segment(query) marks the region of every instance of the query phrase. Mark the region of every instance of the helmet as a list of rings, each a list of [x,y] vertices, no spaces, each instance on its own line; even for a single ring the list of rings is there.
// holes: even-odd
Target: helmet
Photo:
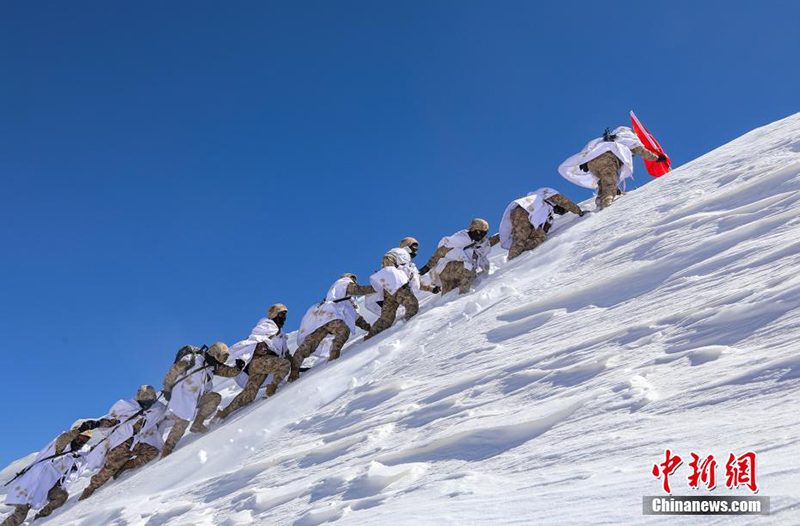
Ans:
[[[284,312],[288,313],[288,309],[285,305],[280,303],[273,304],[268,310],[268,318],[275,319],[280,313]]]
[[[357,277],[355,274],[349,273],[343,273],[345,274],[341,275],[340,279],[348,278],[354,282],[357,282]]]
[[[471,222],[469,226],[468,231],[475,231],[488,232],[489,228],[488,222],[483,219],[479,218],[474,218]]]
[[[153,386],[147,385],[143,385],[138,389],[135,400],[140,401],[148,401],[152,400],[155,401],[157,397],[156,392]]]
[[[415,243],[418,247],[420,243],[415,238],[411,237],[405,237],[400,241],[399,246],[400,248],[409,247]]]
[[[208,354],[221,363],[225,363],[229,356],[228,351],[228,347],[225,343],[221,342],[217,342],[211,346],[208,350]]]

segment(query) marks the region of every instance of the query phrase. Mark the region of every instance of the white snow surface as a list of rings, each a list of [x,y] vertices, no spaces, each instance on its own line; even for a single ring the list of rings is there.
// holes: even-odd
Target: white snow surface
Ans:
[[[71,486],[71,500],[42,525],[283,525],[354,524],[365,525],[566,524],[800,524],[800,273],[800,113],[750,133],[634,191],[600,213],[559,218],[546,244],[508,263],[502,250],[492,252],[493,273],[466,296],[424,297],[419,315],[367,342],[351,340],[338,361],[321,363],[268,401],[259,400],[204,436],[187,434],[173,455],[107,484],[85,503],[76,500],[88,477]],[[664,494],[651,470],[669,448],[686,459],[672,478],[673,494],[718,495],[752,494],[746,489],[730,490],[724,486],[726,456],[751,450],[757,453],[758,495],[772,498],[769,516],[644,517],[641,497]],[[689,452],[718,458],[717,488],[712,492],[687,487]],[[227,402],[235,392],[232,382],[216,380]],[[4,481],[29,460],[16,461],[0,473]],[[538,185],[532,180],[529,188],[510,189],[510,199]]]

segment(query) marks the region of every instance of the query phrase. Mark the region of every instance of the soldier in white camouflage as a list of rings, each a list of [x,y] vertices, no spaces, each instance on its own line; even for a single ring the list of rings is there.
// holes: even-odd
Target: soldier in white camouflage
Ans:
[[[258,342],[255,346],[252,357],[243,370],[247,376],[247,380],[243,389],[231,402],[227,407],[217,412],[216,417],[223,420],[238,409],[247,406],[255,400],[259,390],[271,373],[273,377],[272,380],[266,387],[264,399],[273,396],[282,380],[289,374],[291,367],[291,355],[288,351],[286,336],[281,330],[286,320],[288,310],[284,304],[276,304],[269,307],[265,330],[269,335],[267,340]]]
[[[244,360],[237,360],[237,367],[232,367],[225,364],[228,359],[228,346],[218,341],[204,352],[193,352],[193,348],[189,348],[190,353],[172,365],[164,379],[162,393],[169,403],[168,407],[171,412],[170,418],[175,422],[165,442],[161,453],[162,458],[171,454],[189,426],[189,420],[180,417],[179,414],[189,417],[193,409],[196,413],[190,430],[194,433],[204,433],[209,429],[203,424],[217,409],[222,399],[221,395],[213,390],[213,375],[232,378],[238,375],[245,366]],[[177,388],[181,395],[180,400],[173,400],[173,392]]]
[[[244,370],[248,376],[247,382],[244,388],[231,402],[226,408],[218,411],[217,416],[221,419],[225,419],[236,410],[246,406],[254,401],[261,387],[270,374],[273,374],[273,381],[266,386],[265,398],[271,396],[276,392],[278,384],[290,372],[291,364],[290,360],[284,357],[280,357],[268,348],[266,342],[259,342],[255,348],[253,357]]]
[[[122,400],[113,407],[110,415],[117,414],[115,408],[123,404],[128,410],[123,414],[134,413],[126,418],[120,415],[121,423],[113,430],[107,439],[117,436],[124,440],[106,453],[103,467],[92,477],[89,484],[82,493],[79,500],[85,500],[112,478],[116,479],[126,471],[138,468],[157,458],[162,444],[163,419],[166,412],[166,406],[158,402],[155,389],[149,385],[144,385],[139,388],[133,401]],[[134,400],[138,406],[139,410],[132,409]],[[129,431],[125,429],[131,422],[132,426]],[[159,443],[159,447],[152,445]]]
[[[510,213],[512,243],[508,253],[508,260],[514,259],[525,251],[532,250],[545,241],[552,224],[552,213],[547,221],[537,228],[531,223],[529,211],[518,205]],[[561,194],[557,193],[546,198],[546,203],[557,216],[570,212],[580,216],[585,215],[579,206]]]
[[[619,173],[623,163],[613,152],[607,151],[584,164],[580,168],[585,172],[590,172],[598,178],[598,194],[596,198],[596,203],[599,208],[605,208],[611,205],[615,199],[621,192],[619,189]],[[666,160],[666,156],[660,156],[654,153],[642,146],[631,148],[631,153],[642,157],[650,161],[657,161],[662,162]],[[603,137],[613,141],[613,135],[610,136],[607,129]]]
[[[324,301],[317,307],[309,311],[306,316],[314,316],[316,310],[323,309],[318,315],[336,317],[316,328],[305,337],[292,356],[292,366],[288,381],[293,383],[299,376],[303,361],[314,353],[326,337],[332,334],[333,338],[329,355],[329,362],[339,358],[341,350],[351,335],[351,331],[345,319],[350,319],[354,325],[369,333],[371,326],[358,312],[353,298],[376,292],[371,285],[359,285],[356,276],[351,273],[345,273],[334,284],[330,289]],[[301,322],[301,332],[304,327]]]
[[[420,279],[419,271],[412,260],[417,255],[420,244],[414,237],[407,237],[401,240],[399,247],[391,250],[382,257],[382,267],[396,267],[406,273],[410,282],[401,287],[393,295],[384,289],[380,316],[372,325],[366,339],[370,338],[392,326],[395,320],[397,309],[402,305],[405,310],[404,320],[408,321],[417,314],[419,307],[419,302],[415,294],[415,289],[433,293],[440,293],[440,287],[429,285]]]
[[[487,237],[489,226],[488,222],[480,218],[476,218],[471,221],[467,230],[462,230],[451,236],[443,238],[435,252],[429,260],[420,270],[420,275],[424,275],[433,269],[441,284],[441,295],[446,294],[450,291],[458,288],[460,294],[467,293],[481,271],[485,273],[489,271],[488,255],[492,247],[501,241],[499,234]]]
[[[668,162],[667,156],[657,154],[644,147],[642,141],[630,127],[620,126],[611,131],[607,128],[602,136],[589,141],[582,150],[566,159],[558,168],[559,173],[566,179],[584,188],[597,189],[596,203],[598,211],[611,205],[618,195],[622,194],[620,183],[633,175],[634,166],[633,157],[638,155],[650,162]]]

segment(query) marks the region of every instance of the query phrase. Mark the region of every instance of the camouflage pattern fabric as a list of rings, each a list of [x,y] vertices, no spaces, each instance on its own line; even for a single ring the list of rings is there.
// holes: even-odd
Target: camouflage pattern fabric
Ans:
[[[217,413],[217,416],[222,419],[227,418],[231,413],[240,408],[249,405],[256,397],[260,388],[270,373],[274,374],[271,384],[275,390],[285,376],[290,373],[291,362],[287,359],[272,355],[262,356],[256,355],[250,362],[248,370],[248,379],[244,388],[231,402],[227,407]]]
[[[192,364],[184,359],[173,364],[168,371],[168,372],[163,381],[163,389],[168,390],[172,388],[177,380],[184,375],[185,372],[189,369]]]
[[[133,451],[130,451],[128,460],[122,465],[114,475],[115,479],[122,475],[124,472],[141,467],[158,457],[159,452],[157,448],[145,443],[139,443],[134,447]]]
[[[219,364],[214,369],[214,375],[229,378],[233,378],[237,376],[241,371],[241,370],[235,367],[223,364]]]
[[[67,491],[59,484],[54,485],[48,493],[48,502],[35,516],[34,520],[46,517],[52,514],[57,509],[64,505],[67,501],[69,496]]]
[[[409,283],[397,290],[395,294],[389,294],[388,291],[384,291],[384,297],[379,318],[373,323],[369,332],[368,337],[372,337],[387,329],[393,325],[396,317],[396,312],[401,304],[405,309],[405,314],[404,319],[407,321],[417,314],[419,307],[418,300],[411,289]]]
[[[514,259],[525,251],[532,250],[546,240],[546,234],[543,228],[534,228],[529,219],[529,215],[528,211],[521,207],[517,207],[511,212],[510,217],[512,228],[512,244],[509,250],[508,256],[508,260]]]
[[[359,315],[355,321],[355,325],[365,331],[369,332],[371,329],[371,325],[363,317]]]
[[[564,196],[560,194],[556,194],[546,199],[554,205],[560,206],[570,212],[574,214],[579,215],[581,211],[580,207],[569,199]]]
[[[463,294],[469,291],[471,285],[477,277],[477,267],[471,270],[467,270],[463,262],[459,261],[449,261],[439,275],[439,279],[441,283],[441,294],[443,295],[457,288],[459,289],[459,293]],[[442,257],[444,257],[451,248],[443,245],[437,249],[426,265],[429,269],[434,269]],[[488,246],[493,247],[501,241],[499,233],[488,237]]]
[[[371,285],[359,285],[356,283],[352,283],[347,285],[346,294],[349,296],[358,296],[375,293],[375,291]]]
[[[637,147],[632,149],[632,153],[650,161],[654,161],[658,159],[658,155],[644,147]]]
[[[31,508],[29,504],[23,505],[16,505],[13,513],[4,520],[0,526],[20,526],[25,520]]]
[[[404,307],[405,311],[404,319],[407,321],[417,314],[419,309],[419,303],[409,284],[405,286],[400,288],[395,294],[396,302]],[[433,287],[423,285],[422,290],[432,291]]]
[[[437,248],[437,249],[425,265],[429,269],[435,269],[439,262],[441,258],[445,256],[453,248],[443,245]],[[488,238],[488,244],[491,248],[500,242],[500,234],[498,233],[493,235]]]
[[[64,432],[57,437],[56,441],[54,446],[56,455],[65,451],[68,445],[69,446],[71,442],[81,434],[78,428],[68,431]],[[102,426],[105,427],[111,427],[109,426]]]
[[[467,270],[463,262],[459,261],[449,261],[439,275],[441,286],[441,294],[443,295],[457,288],[459,289],[459,293],[463,294],[469,291],[472,283],[477,277],[476,269]]]
[[[163,381],[163,388],[166,390],[173,388],[176,381],[183,377],[185,372],[190,368],[190,363],[182,360],[172,365],[169,370]],[[230,378],[238,375],[240,371],[234,367],[223,364],[220,364],[213,368],[213,374],[217,376],[228,377]],[[190,382],[192,378],[188,378],[183,382]]]
[[[191,431],[195,433],[201,433],[207,431],[207,429],[204,424],[205,420],[212,416],[219,406],[222,400],[222,396],[215,392],[209,392],[202,396],[198,401],[198,410],[191,428]],[[229,368],[237,373],[238,375],[239,369],[235,368]]]
[[[90,496],[103,485],[130,459],[131,453],[130,449],[133,443],[133,437],[113,448],[107,453],[104,465],[91,479],[89,484],[82,493],[79,500],[84,500]]]
[[[618,173],[622,163],[616,155],[609,151],[593,159],[587,163],[589,171],[598,178],[598,194],[595,202],[601,207],[605,207],[609,206],[616,196],[618,185]]]
[[[216,411],[222,399],[221,395],[215,392],[209,392],[199,398],[197,412],[192,427],[192,432],[202,432],[207,431],[203,422]],[[173,451],[189,426],[189,421],[177,417],[174,415],[170,416],[175,422],[170,431],[162,449],[162,456],[167,456]],[[236,371],[239,369],[230,368]]]
[[[595,202],[602,208],[609,206],[617,196],[619,170],[623,164],[618,157],[609,151],[604,153],[587,163],[589,171],[598,178],[598,195]],[[658,157],[657,155],[643,147],[637,147],[631,150],[633,155],[637,155],[654,162]]]
[[[430,269],[435,269],[440,259],[446,255],[452,248],[444,245],[440,246],[437,249],[425,265],[427,267]]]
[[[382,258],[381,264],[382,268],[389,267],[397,267],[397,261],[395,255],[390,253],[386,253]]]
[[[175,421],[164,443],[162,451],[162,458],[170,454],[171,454],[189,426],[189,421],[179,418],[172,414],[171,418]]]
[[[330,352],[330,359],[336,359],[340,354],[340,352],[350,335],[350,329],[344,321],[339,319],[334,319],[318,328],[309,334],[293,354],[293,358],[294,366],[299,369],[302,365],[303,361],[316,351],[317,348],[328,335],[333,335],[333,341]]]

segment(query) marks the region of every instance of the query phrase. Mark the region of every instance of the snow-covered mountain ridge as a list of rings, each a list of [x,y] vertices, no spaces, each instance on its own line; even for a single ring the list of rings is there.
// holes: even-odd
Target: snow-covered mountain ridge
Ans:
[[[187,435],[173,455],[107,485],[84,503],[75,500],[86,479],[71,487],[71,501],[44,524],[93,525],[404,524],[753,523],[800,524],[800,354],[797,347],[800,317],[800,113],[750,133],[629,194],[601,213],[559,218],[546,244],[508,263],[500,250],[493,252],[494,273],[465,296],[425,297],[419,316],[368,341],[352,340],[337,362],[322,363],[268,401],[257,401],[205,436]],[[642,515],[642,495],[661,495],[661,482],[650,473],[667,447],[687,458],[691,451],[720,458],[753,449],[758,455],[759,495],[772,497],[770,517],[655,517]],[[673,477],[674,494],[709,494],[686,487],[686,466]],[[26,462],[22,459],[0,473],[5,481]],[[509,200],[537,187],[533,180],[528,188],[509,189]],[[217,382],[227,399],[235,392],[230,382]],[[714,495],[751,494],[718,486]],[[496,227],[502,209],[486,218]]]

